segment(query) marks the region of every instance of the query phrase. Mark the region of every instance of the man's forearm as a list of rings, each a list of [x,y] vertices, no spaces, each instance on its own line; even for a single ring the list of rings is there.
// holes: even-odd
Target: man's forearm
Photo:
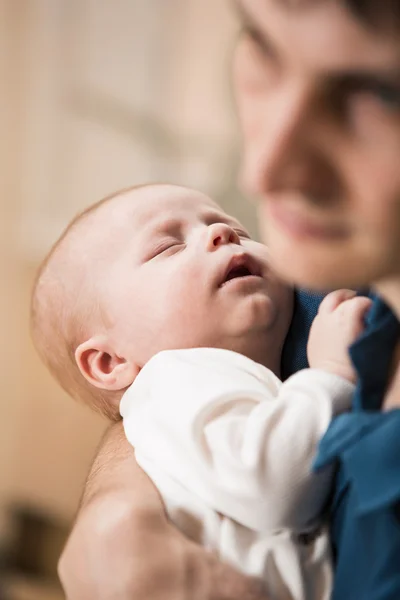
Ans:
[[[136,462],[134,450],[131,445],[127,442],[121,421],[111,426],[105,434],[88,476],[81,502],[82,509],[95,500],[108,494],[115,496],[121,495],[127,498],[137,509],[141,506],[161,510],[161,500],[155,487]]]
[[[158,492],[148,477],[141,470],[135,460],[134,451],[125,439],[121,423],[112,426],[106,435],[91,470],[75,525],[60,561],[59,574],[68,600],[196,600],[267,600],[262,591],[261,582],[241,575],[229,566],[220,563],[216,556],[184,538],[168,521]]]
[[[59,574],[69,600],[87,600],[91,598],[112,598],[118,585],[117,579],[128,575],[125,571],[134,567],[131,562],[137,560],[141,526],[151,519],[162,522],[166,521],[163,506],[157,490],[149,479],[136,463],[134,450],[126,440],[121,422],[117,423],[106,432],[98,453],[94,461],[86,484],[76,522],[59,564]],[[109,571],[115,559],[114,570]],[[114,571],[115,580],[109,579]]]

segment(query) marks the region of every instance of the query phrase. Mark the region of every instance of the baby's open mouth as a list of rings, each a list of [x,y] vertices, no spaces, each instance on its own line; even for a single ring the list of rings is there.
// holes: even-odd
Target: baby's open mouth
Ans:
[[[242,254],[233,256],[229,263],[228,267],[226,271],[223,279],[221,285],[225,284],[232,280],[255,276],[261,276],[260,268],[256,261],[250,256],[246,254]]]
[[[227,275],[225,282],[232,280],[232,279],[244,277],[253,275],[252,274],[252,273],[248,267],[244,266],[239,266],[231,269]]]

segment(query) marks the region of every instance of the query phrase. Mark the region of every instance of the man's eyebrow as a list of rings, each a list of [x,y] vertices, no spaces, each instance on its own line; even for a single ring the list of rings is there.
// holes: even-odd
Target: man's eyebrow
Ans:
[[[344,83],[348,82],[361,84],[375,83],[382,84],[400,83],[400,72],[398,68],[389,68],[385,66],[381,68],[377,67],[372,67],[368,66],[336,72],[338,73],[333,73],[334,78],[340,83]]]

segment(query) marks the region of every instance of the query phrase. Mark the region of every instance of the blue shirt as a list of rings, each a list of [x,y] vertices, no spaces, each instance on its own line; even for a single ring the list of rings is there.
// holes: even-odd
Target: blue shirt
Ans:
[[[400,600],[400,409],[384,413],[379,412],[385,390],[394,349],[400,334],[400,325],[394,315],[382,301],[376,298],[368,317],[364,334],[351,348],[350,353],[358,375],[358,382],[354,398],[352,412],[335,418],[321,442],[316,464],[320,468],[333,462],[337,465],[337,475],[331,510],[331,531],[335,562],[335,576],[332,600]],[[294,316],[288,342],[294,345],[294,353],[302,344],[301,361],[294,362],[291,348],[286,348],[283,357],[282,371],[287,376],[299,368],[305,368],[304,349],[308,333],[307,327],[316,313],[321,296],[309,299],[306,294],[302,293],[297,296]]]

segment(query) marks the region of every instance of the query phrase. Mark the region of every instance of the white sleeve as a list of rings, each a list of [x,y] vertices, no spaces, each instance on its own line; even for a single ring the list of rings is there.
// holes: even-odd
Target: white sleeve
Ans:
[[[315,524],[330,493],[331,472],[312,473],[311,466],[318,444],[333,416],[350,408],[353,386],[341,378],[323,371],[308,369],[295,374],[283,384],[270,372],[246,358],[224,350],[198,349],[160,353],[147,364],[120,404],[127,438],[135,448],[139,462],[144,465],[153,463],[198,496],[212,508],[248,527],[259,531],[284,528],[302,530]],[[257,368],[262,369],[262,378],[258,377]]]

